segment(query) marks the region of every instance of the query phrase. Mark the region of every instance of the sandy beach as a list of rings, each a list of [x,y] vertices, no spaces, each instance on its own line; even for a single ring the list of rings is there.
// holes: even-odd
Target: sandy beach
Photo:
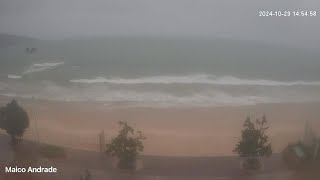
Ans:
[[[104,106],[98,103],[78,102],[65,102],[24,99],[18,98],[18,102],[26,109],[30,117],[31,124],[25,135],[26,140],[27,139],[79,149],[98,151],[98,134],[103,130],[105,133],[107,143],[116,133],[118,128],[117,121],[126,121],[138,130],[141,130],[147,138],[145,141],[145,149],[143,154],[148,155],[173,156],[224,156],[233,155],[232,151],[236,143],[240,137],[240,133],[243,122],[248,115],[252,117],[259,117],[265,114],[269,122],[270,128],[268,132],[270,136],[274,152],[281,152],[286,145],[291,142],[295,142],[302,139],[306,119],[311,123],[313,127],[320,127],[320,112],[319,110],[320,104],[316,103],[282,104],[263,104],[252,106],[197,108],[112,108]],[[11,99],[7,97],[1,97],[0,102],[2,106]]]

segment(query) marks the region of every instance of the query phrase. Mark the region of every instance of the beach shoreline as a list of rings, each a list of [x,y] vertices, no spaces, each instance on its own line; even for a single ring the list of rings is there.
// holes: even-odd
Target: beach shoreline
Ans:
[[[30,126],[25,135],[25,139],[63,146],[70,148],[94,151],[99,151],[98,134],[103,130],[105,134],[107,143],[116,135],[118,128],[117,121],[126,121],[136,129],[142,131],[147,138],[144,143],[145,147],[143,155],[171,156],[228,156],[235,155],[232,151],[240,136],[242,125],[247,116],[255,118],[266,115],[270,128],[268,132],[275,153],[281,152],[286,145],[301,140],[303,136],[305,120],[307,120],[314,126],[320,127],[320,123],[317,119],[320,115],[319,107],[320,103],[292,103],[262,104],[246,106],[218,107],[148,108],[131,107],[129,108],[113,108],[102,106],[102,103],[88,102],[71,102],[51,101],[21,98],[16,98],[21,105],[25,108],[30,117]],[[3,105],[10,101],[11,97],[0,96],[0,103]]]

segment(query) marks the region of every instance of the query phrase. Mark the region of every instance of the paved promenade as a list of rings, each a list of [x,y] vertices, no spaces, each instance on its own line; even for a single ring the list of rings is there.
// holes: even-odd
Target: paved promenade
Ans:
[[[239,165],[240,161],[240,158],[234,156],[228,157],[171,157],[149,156],[142,156],[143,168],[135,172],[121,171],[113,168],[111,164],[112,160],[105,156],[98,153],[76,150],[72,150],[67,159],[53,162],[59,169],[60,173],[56,175],[51,176],[52,179],[58,179],[57,176],[72,179],[79,179],[81,174],[85,169],[89,169],[92,175],[92,180],[99,179],[126,180],[206,180],[213,180],[218,179],[233,180],[237,179],[242,180],[291,180],[293,176],[288,170],[282,161],[280,155],[276,154],[264,161],[265,166],[263,170],[254,174],[249,174],[240,169]]]
[[[87,169],[91,172],[92,178],[91,180],[100,180],[104,179],[117,180],[222,180],[298,180],[296,175],[288,170],[282,160],[280,155],[276,154],[264,160],[264,169],[254,174],[249,174],[239,168],[241,158],[235,156],[225,157],[181,157],[147,156],[141,157],[144,166],[139,170],[135,172],[125,171],[118,170],[112,167],[112,159],[100,153],[78,150],[67,149],[67,158],[59,160],[44,160],[40,161],[39,165],[46,166],[53,166],[58,168],[58,173],[54,174],[39,174],[33,177],[34,180],[38,180],[42,179],[51,180],[57,179],[62,180],[79,180],[84,171]],[[12,159],[10,147],[8,149],[8,137],[0,135],[0,142],[1,146],[0,150],[2,155],[0,156],[2,172],[4,170],[5,162]]]

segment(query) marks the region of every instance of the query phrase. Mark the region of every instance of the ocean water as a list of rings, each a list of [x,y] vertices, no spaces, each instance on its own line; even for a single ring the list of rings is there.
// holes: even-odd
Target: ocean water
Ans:
[[[150,38],[88,38],[75,40],[36,41],[0,48],[0,91],[1,95],[64,101],[95,101],[112,107],[125,106],[154,107],[176,107],[195,106],[199,107],[252,105],[262,103],[301,102],[320,102],[320,53],[313,49],[298,49],[254,42],[225,40],[210,40]],[[37,47],[37,52],[30,54],[24,50],[28,47]]]

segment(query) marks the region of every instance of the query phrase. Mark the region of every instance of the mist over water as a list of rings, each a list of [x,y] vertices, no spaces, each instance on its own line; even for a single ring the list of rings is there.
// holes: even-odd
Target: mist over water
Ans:
[[[251,44],[247,42],[209,41],[166,40],[158,39],[153,40],[147,39],[121,39],[98,39],[52,41],[45,41],[4,48],[0,48],[0,91],[1,95],[64,101],[91,101],[100,102],[105,105],[156,107],[215,106],[228,106],[251,105],[262,103],[297,102],[320,102],[319,53],[301,49],[292,49],[284,47],[276,48],[265,45]],[[26,45],[38,47],[37,53],[29,54],[24,52]]]

